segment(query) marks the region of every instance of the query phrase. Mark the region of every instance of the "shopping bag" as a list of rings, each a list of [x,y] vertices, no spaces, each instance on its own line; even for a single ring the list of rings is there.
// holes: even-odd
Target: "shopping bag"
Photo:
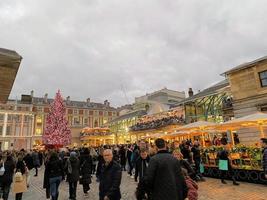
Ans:
[[[202,164],[200,164],[200,173],[204,173],[204,165]]]
[[[228,160],[219,160],[219,170],[222,170],[227,171],[228,169]]]

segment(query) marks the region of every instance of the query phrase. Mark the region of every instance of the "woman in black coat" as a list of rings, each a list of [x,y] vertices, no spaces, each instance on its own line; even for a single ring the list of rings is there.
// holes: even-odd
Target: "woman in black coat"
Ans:
[[[43,188],[46,189],[46,198],[49,199],[50,199],[50,187],[48,174],[47,165],[49,161],[49,157],[51,156],[47,155],[47,158],[46,156],[44,164],[45,166],[44,176],[43,183]]]
[[[126,151],[124,146],[121,146],[120,150],[119,151],[120,162],[122,170],[126,171]]]
[[[9,193],[11,185],[15,167],[15,162],[13,160],[11,155],[8,155],[6,161],[2,163],[2,166],[0,163],[0,169],[4,164],[5,171],[3,175],[1,176],[0,177],[0,187],[3,194],[2,198],[4,199],[2,200],[7,200],[8,198]]]
[[[80,182],[83,186],[83,190],[85,195],[87,195],[89,190],[90,190],[91,179],[92,169],[93,164],[92,161],[92,157],[91,157],[88,149],[86,148],[80,158],[80,176],[81,174]]]
[[[72,152],[70,153],[70,157],[67,161],[66,164],[65,169],[67,173],[67,180],[69,184],[69,199],[74,200],[76,199],[77,184],[80,176],[79,174],[80,172],[80,162],[78,158],[77,159],[77,154],[76,152]]]

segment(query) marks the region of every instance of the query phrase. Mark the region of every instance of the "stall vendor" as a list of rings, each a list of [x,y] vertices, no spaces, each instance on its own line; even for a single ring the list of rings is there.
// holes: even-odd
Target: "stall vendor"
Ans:
[[[265,177],[267,180],[267,138],[262,138],[261,141],[262,139],[263,154],[263,168],[265,173]]]

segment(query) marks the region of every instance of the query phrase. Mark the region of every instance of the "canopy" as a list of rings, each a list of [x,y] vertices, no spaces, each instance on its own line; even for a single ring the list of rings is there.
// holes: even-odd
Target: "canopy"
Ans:
[[[260,112],[256,112],[256,113],[249,115],[239,118],[229,121],[226,122],[222,124],[222,126],[225,125],[232,125],[246,123],[252,122],[261,123],[267,123],[267,114]]]
[[[216,124],[218,123],[203,121],[196,121],[198,122],[191,123],[183,126],[177,129],[180,130],[184,130],[195,129],[199,129],[201,130],[206,128],[213,127],[219,124]]]

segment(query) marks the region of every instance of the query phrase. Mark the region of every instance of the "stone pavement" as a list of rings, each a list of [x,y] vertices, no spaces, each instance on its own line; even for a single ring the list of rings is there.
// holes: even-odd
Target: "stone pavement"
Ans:
[[[216,179],[207,178],[207,181],[199,183],[199,200],[267,200],[267,186],[247,183],[241,183],[240,186],[233,186],[231,182],[227,180],[228,184],[224,185],[220,183],[220,180]],[[31,176],[31,182],[29,190],[23,194],[23,200],[46,200],[45,191],[42,187],[43,183],[43,169],[41,169],[38,177]],[[124,173],[122,182],[121,187],[122,196],[122,200],[134,200],[134,192],[137,184],[129,177]],[[93,182],[91,185],[91,189],[89,193],[89,196],[85,198],[82,191],[82,186],[78,184],[77,195],[77,200],[98,200],[98,185],[95,180],[95,177],[93,177]],[[60,184],[60,193],[59,200],[68,200],[68,185],[65,181]],[[10,199],[14,200],[14,196],[10,193]]]

